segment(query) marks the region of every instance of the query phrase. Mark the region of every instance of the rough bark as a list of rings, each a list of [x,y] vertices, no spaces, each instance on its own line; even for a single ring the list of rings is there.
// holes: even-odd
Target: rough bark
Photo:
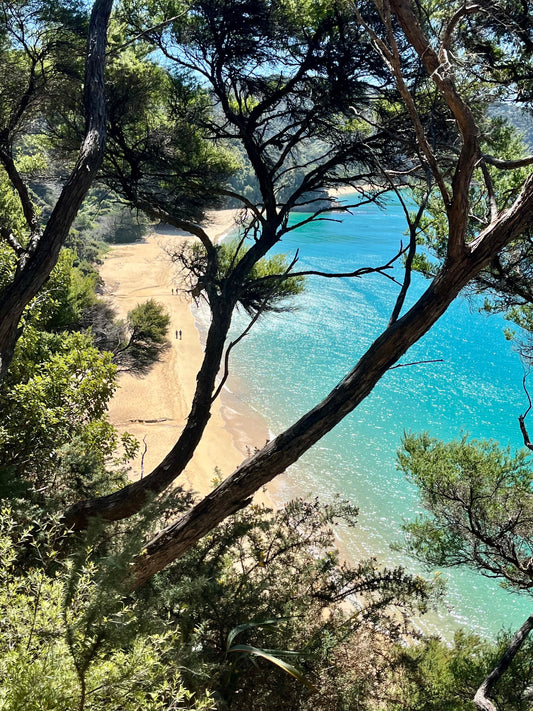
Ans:
[[[459,257],[465,248],[465,238],[469,214],[469,190],[473,172],[479,158],[479,137],[477,125],[471,110],[458,91],[453,80],[452,68],[448,61],[447,46],[442,44],[439,53],[435,51],[422,29],[410,0],[390,0],[390,6],[408,40],[418,54],[428,73],[441,93],[453,115],[462,138],[462,148],[456,165],[452,182],[453,201],[446,206],[450,228],[448,244],[448,255]]]
[[[107,28],[113,0],[95,0],[90,19],[85,72],[84,97],[86,122],[84,139],[75,165],[61,193],[42,234],[35,241],[30,240],[30,246],[19,262],[19,266],[11,283],[0,294],[0,379],[4,375],[12,359],[15,346],[19,335],[19,322],[25,308],[46,282],[57,261],[60,250],[66,239],[73,221],[95,177],[103,156],[106,131],[104,76],[105,55]],[[33,232],[33,225],[28,226]]]
[[[533,175],[528,180],[521,195],[510,210],[504,213],[471,244],[464,255],[456,259],[448,259],[440,273],[416,304],[401,318],[388,327],[371,346],[355,367],[331,392],[325,399],[251,458],[247,459],[225,481],[174,524],[168,527],[149,542],[131,570],[130,586],[136,588],[185,552],[224,519],[247,505],[252,495],[293,463],[363,401],[386,372],[399,358],[435,324],[462,289],[507,243],[533,223]]]
[[[533,615],[531,615],[514,635],[510,643],[496,666],[487,676],[477,691],[473,700],[476,707],[482,711],[498,711],[497,706],[489,698],[490,693],[495,685],[508,668],[529,634],[533,629]]]

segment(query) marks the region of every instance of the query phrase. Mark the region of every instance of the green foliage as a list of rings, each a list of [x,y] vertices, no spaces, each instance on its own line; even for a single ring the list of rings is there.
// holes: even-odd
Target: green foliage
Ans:
[[[172,646],[171,632],[157,631],[147,634],[142,617],[134,602],[126,602],[116,587],[125,567],[108,560],[101,573],[83,547],[74,561],[64,559],[54,542],[60,527],[52,528],[36,537],[31,528],[16,521],[5,508],[0,515],[0,545],[2,564],[0,571],[0,706],[7,711],[27,710],[80,711],[137,711],[141,708],[151,711],[174,709],[212,709],[213,705],[207,697],[198,700],[181,684],[179,671],[160,663]],[[21,574],[19,556],[23,547],[37,560]]]
[[[156,219],[168,212],[174,219],[201,220],[207,207],[215,207],[220,204],[219,189],[237,166],[231,152],[225,147],[205,139],[198,126],[209,121],[210,102],[204,89],[184,74],[170,72],[150,58],[145,48],[139,46],[111,52],[107,72],[108,94],[108,154],[103,177],[104,182],[133,208],[139,208]],[[124,25],[115,24],[115,40],[120,45],[125,44]]]
[[[8,179],[4,169],[0,167],[0,223],[3,227],[7,231],[14,235],[19,240],[23,239],[25,223],[20,203],[13,187]]]
[[[30,509],[22,527],[5,512],[0,529],[0,707],[7,709],[130,709],[213,708],[206,692],[216,692],[219,709],[347,711],[366,708],[465,709],[493,649],[465,634],[451,651],[433,641],[391,653],[391,643],[406,629],[402,615],[428,608],[430,586],[401,569],[382,570],[373,559],[351,565],[340,562],[331,527],[338,517],[354,523],[353,506],[295,502],[274,514],[255,506],[227,521],[137,595],[124,593],[128,567],[156,519],[92,529],[87,536],[58,539]],[[263,226],[272,245],[287,228],[288,210],[307,206],[320,212],[325,188],[362,171],[365,178],[382,168],[414,175],[419,153],[387,70],[373,52],[349,3],[311,0],[162,2],[123,2],[110,33],[107,79],[108,149],[101,179],[129,205],[159,219],[201,220],[207,206],[218,204],[238,163],[245,168],[232,185],[257,204],[246,232],[258,241]],[[95,276],[90,264],[98,259],[101,236],[137,237],[145,228],[107,196],[94,190],[69,237],[75,253],[65,251],[47,285],[27,311],[17,353],[0,398],[0,485],[22,511],[35,501],[47,509],[125,484],[123,467],[137,444],[125,435],[121,461],[115,455],[119,436],[105,418],[117,367],[143,375],[165,350],[169,318],[154,300],[138,306],[121,325],[94,297]],[[407,439],[400,464],[418,484],[431,515],[409,526],[411,550],[430,564],[471,564],[521,590],[531,590],[532,476],[523,456],[500,452],[491,443],[441,445],[425,436]],[[84,123],[81,102],[83,40],[87,24],[86,7],[76,2],[14,2],[4,6],[0,56],[0,128],[19,171],[32,185],[31,199],[42,222],[49,213]],[[191,293],[238,303],[253,317],[263,310],[283,310],[286,298],[302,292],[303,279],[289,275],[289,259],[281,255],[258,261],[239,281],[233,277],[248,249],[235,241],[218,245],[212,263],[200,248],[186,248],[178,258],[189,269]],[[532,27],[518,0],[504,0],[494,18],[485,12],[472,36],[457,25],[457,55],[468,69],[457,72],[456,81],[479,117],[494,98],[514,91],[516,62],[530,60],[516,51],[516,34]],[[458,143],[449,114],[414,61],[411,47],[399,46],[423,126],[427,127],[447,184]],[[478,288],[501,288],[508,298],[528,301],[519,290],[531,277],[529,236],[515,242],[479,281]],[[27,228],[16,191],[0,173],[0,220],[3,240],[11,233],[25,247]],[[494,118],[483,125],[484,151],[512,158],[523,150],[506,124]],[[437,260],[444,259],[448,224],[440,201],[433,198],[421,231]],[[499,211],[507,208],[525,178],[524,169],[503,175],[488,166]],[[469,197],[474,219],[467,229],[471,239],[491,217],[480,168]],[[522,667],[498,698],[502,709],[523,709],[528,662],[521,656]],[[15,270],[14,239],[0,247],[0,288]],[[440,24],[460,4],[435,2],[429,19]],[[267,661],[302,679],[313,679],[315,695]],[[425,254],[414,266],[430,275],[434,268]],[[360,8],[372,28],[377,20],[371,4]],[[182,685],[177,668],[201,700],[196,702]],[[153,52],[149,40],[166,56],[164,65]],[[92,332],[64,333],[91,324]],[[529,313],[515,318],[529,328]],[[179,510],[168,506],[167,521]]]
[[[373,707],[386,711],[474,711],[473,697],[481,683],[502,655],[509,641],[509,635],[501,634],[496,643],[487,642],[471,632],[460,631],[455,634],[453,645],[448,645],[440,640],[433,638],[411,645],[398,646],[393,652],[390,678],[382,690],[382,703]],[[520,651],[506,674],[498,684],[493,697],[499,711],[527,711],[530,707],[530,698],[528,690],[533,669],[533,643],[531,639]]]
[[[239,292],[238,301],[250,316],[259,310],[279,312],[287,309],[283,304],[285,300],[303,292],[306,280],[301,276],[290,277],[290,261],[287,254],[275,254],[257,261],[247,275]],[[221,244],[218,250],[218,266],[221,282],[229,277],[232,270],[248,251],[249,247],[243,244],[242,240],[234,239]]]
[[[170,321],[170,317],[163,306],[151,298],[146,303],[140,304],[128,313],[127,321],[120,341],[112,347],[113,355],[113,362],[117,365],[118,369],[140,375],[146,374],[168,348],[169,344],[166,338]]]
[[[287,661],[284,657],[291,656],[298,656],[298,652],[283,650],[268,650],[262,649],[246,644],[234,644],[236,637],[240,634],[252,628],[261,627],[278,624],[284,620],[268,620],[263,622],[243,623],[229,632],[228,636],[226,650],[226,655],[237,654],[237,664],[243,656],[248,654],[257,657],[263,658],[279,667],[313,691],[318,691],[299,670]]]
[[[402,570],[382,570],[373,559],[353,565],[340,562],[333,529],[336,524],[354,525],[356,509],[341,500],[330,505],[295,500],[276,513],[255,505],[225,521],[191,551],[153,579],[148,604],[163,618],[177,626],[176,661],[191,671],[183,671],[188,688],[215,692],[221,708],[264,711],[276,708],[298,711],[340,709],[352,709],[354,699],[361,701],[374,684],[373,669],[382,667],[377,647],[372,649],[368,637],[381,638],[381,633],[395,639],[404,629],[401,616],[390,612],[392,608],[402,611],[427,607],[431,594],[430,585]],[[274,665],[272,657],[287,662],[320,691],[310,696],[308,688]],[[240,645],[233,644],[238,633]],[[353,608],[347,601],[357,602]]]
[[[52,499],[69,500],[75,496],[103,491],[123,480],[120,471],[110,477],[106,469],[106,462],[111,459],[118,442],[118,434],[106,419],[107,404],[114,391],[116,367],[112,363],[111,354],[102,354],[94,347],[90,335],[78,333],[49,334],[28,326],[18,344],[16,356],[0,397],[0,410],[2,414],[2,429],[0,443],[0,463],[34,484],[36,488],[45,490]]]
[[[76,253],[69,249],[62,249],[56,265],[52,271],[49,279],[38,295],[28,306],[23,317],[23,323],[39,330],[55,332],[79,328],[83,321],[84,314],[93,307],[96,301],[95,289],[99,275],[87,264],[81,269]],[[0,279],[6,284],[10,281],[16,266],[13,251],[4,246],[0,246]]]
[[[468,441],[466,437],[449,443],[444,443],[425,434],[406,436],[398,456],[400,467],[419,488],[422,502],[428,513],[404,527],[408,534],[407,549],[431,567],[464,565],[474,568],[487,576],[500,578],[504,584],[520,591],[533,591],[533,571],[529,563],[533,556],[533,471],[525,451],[512,455],[492,441]]]
[[[237,290],[236,300],[251,317],[258,312],[280,312],[288,309],[286,300],[301,293],[305,286],[305,279],[301,276],[290,276],[291,265],[288,256],[284,254],[275,254],[257,261],[252,267]],[[207,255],[202,245],[197,242],[186,244],[173,256],[173,260],[183,265],[190,287],[190,292],[197,298],[204,289],[209,297],[213,288],[216,294],[223,293],[236,267],[250,248],[242,239],[235,238],[224,242],[216,246],[217,254],[217,262],[216,275],[209,276],[209,288],[207,284],[206,271],[208,267]]]
[[[93,271],[88,274],[83,273],[76,265],[77,257],[70,249],[64,249],[60,254],[57,264],[51,274],[46,286],[40,293],[29,307],[29,319],[39,330],[57,332],[78,327],[86,310],[93,306],[96,300],[95,289],[97,274]]]

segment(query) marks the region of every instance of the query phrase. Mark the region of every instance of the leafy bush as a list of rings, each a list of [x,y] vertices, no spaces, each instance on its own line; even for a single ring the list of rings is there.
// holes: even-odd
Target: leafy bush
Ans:
[[[64,559],[58,546],[58,527],[51,526],[44,530],[41,521],[17,522],[7,508],[0,514],[0,551],[2,563],[0,570],[0,706],[4,711],[42,711],[46,709],[57,711],[128,711],[170,709],[213,709],[213,704],[207,696],[196,697],[183,686],[177,669],[161,663],[173,644],[170,630],[155,630],[148,634],[142,623],[143,617],[137,603],[126,600],[114,586],[109,585],[110,577],[119,571],[108,560],[104,576],[88,555],[79,554],[73,559]],[[21,550],[25,550],[25,559],[31,554],[32,562],[21,567]],[[41,529],[35,528],[34,523],[41,523]]]

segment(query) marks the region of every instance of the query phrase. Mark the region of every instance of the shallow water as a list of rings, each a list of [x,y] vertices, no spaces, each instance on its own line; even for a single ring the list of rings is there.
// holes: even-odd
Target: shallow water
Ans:
[[[369,553],[390,564],[401,563],[419,571],[415,564],[390,550],[390,543],[401,538],[401,522],[414,516],[420,507],[415,489],[396,468],[395,458],[404,430],[429,430],[433,436],[450,439],[467,433],[476,438],[492,438],[512,448],[522,446],[517,417],[527,406],[522,386],[523,366],[501,332],[505,323],[500,317],[487,317],[465,299],[459,298],[434,328],[403,358],[402,362],[442,359],[439,363],[409,366],[390,371],[361,405],[290,470],[291,490],[327,498],[338,492],[360,507],[359,526],[352,539],[347,531],[342,536],[354,554]],[[232,354],[232,368],[246,383],[246,400],[265,417],[273,434],[279,433],[323,397],[344,376],[386,324],[398,287],[384,276],[372,275],[359,279],[333,280],[310,276],[306,293],[298,299],[295,312],[265,317]],[[322,222],[304,227],[284,238],[279,251],[301,255],[297,268],[334,272],[384,264],[397,249],[406,226],[401,208],[393,199],[384,211],[373,205],[362,206],[339,222]],[[484,633],[493,634],[503,626],[515,628],[530,614],[531,600],[504,591],[497,583],[467,570],[442,571],[449,577],[447,609],[442,611],[442,628],[450,629],[457,621]],[[416,274],[410,301],[422,292],[427,282]],[[237,326],[247,321],[240,317]]]

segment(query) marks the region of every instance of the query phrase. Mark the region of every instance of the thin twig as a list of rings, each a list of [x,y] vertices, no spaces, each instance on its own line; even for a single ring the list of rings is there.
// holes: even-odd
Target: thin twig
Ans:
[[[107,52],[105,56],[113,56],[127,47],[150,33],[159,31],[161,29],[179,19],[180,19],[186,15],[189,9],[187,8],[186,10],[179,14],[165,20],[142,31],[118,47],[114,47]]]
[[[144,450],[141,456],[140,478],[141,479],[143,478],[144,472],[144,461],[147,450],[146,435],[144,435],[143,440],[144,446]]]
[[[224,372],[221,380],[210,401],[213,402],[217,399],[229,376],[229,356],[232,349],[248,334],[263,312],[269,300],[273,294],[276,288],[275,283],[272,288],[264,298],[252,319],[244,331],[233,341],[229,344],[224,357]],[[283,278],[287,276],[297,260],[297,254],[283,275],[279,275]]]
[[[530,440],[529,435],[527,429],[525,425],[525,419],[532,407],[532,401],[530,395],[526,386],[526,380],[529,374],[529,370],[527,373],[525,371],[522,382],[524,390],[528,399],[528,407],[524,414],[519,415],[518,419],[521,432],[523,438],[524,446],[533,451],[533,444]]]
[[[408,290],[411,284],[412,269],[417,247],[417,231],[425,211],[431,188],[431,182],[428,168],[427,175],[427,189],[420,204],[416,215],[414,221],[411,220],[409,212],[400,191],[395,187],[395,191],[403,207],[409,229],[409,235],[410,235],[408,252],[405,263],[403,282],[395,303],[389,322],[389,326],[393,324],[398,318],[404,305]]]
[[[404,363],[395,365],[390,367],[389,370],[392,370],[398,368],[412,366],[412,365],[427,364],[442,362],[444,362],[444,359],[440,358],[442,359],[436,359],[416,361],[408,363]]]

